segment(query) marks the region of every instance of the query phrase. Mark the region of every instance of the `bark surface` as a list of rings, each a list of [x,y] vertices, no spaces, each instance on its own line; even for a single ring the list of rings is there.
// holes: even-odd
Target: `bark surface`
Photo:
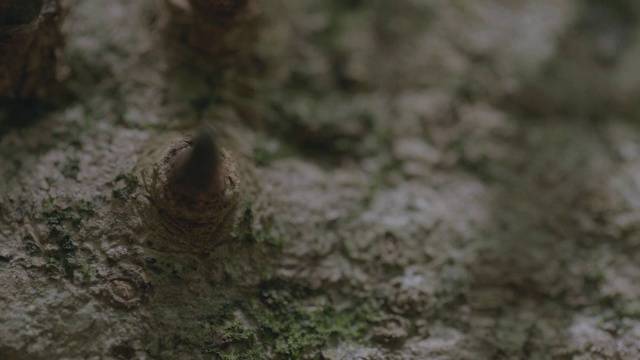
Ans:
[[[0,107],[0,359],[521,359],[640,359],[640,173],[640,47],[639,10],[635,1],[530,0],[389,1],[261,0],[243,29],[241,13],[221,29],[209,27],[206,37],[186,29],[184,1],[67,0],[63,62],[68,75],[57,96],[35,103],[3,102]],[[203,123],[214,125],[223,159],[233,158],[235,226],[215,227],[213,235],[171,223],[154,201],[155,167],[171,149],[191,138]]]

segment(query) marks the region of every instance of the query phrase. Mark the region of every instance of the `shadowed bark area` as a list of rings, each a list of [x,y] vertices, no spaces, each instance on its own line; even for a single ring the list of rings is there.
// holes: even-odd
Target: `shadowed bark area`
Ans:
[[[0,1],[0,26],[23,25],[32,22],[39,16],[44,4],[45,0],[25,0],[20,2],[11,0]]]

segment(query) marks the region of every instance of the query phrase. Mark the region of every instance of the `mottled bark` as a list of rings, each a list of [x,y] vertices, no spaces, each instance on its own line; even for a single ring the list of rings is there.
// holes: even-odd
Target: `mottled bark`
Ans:
[[[640,86],[640,38],[636,0],[462,0],[458,1],[382,0],[279,0],[245,1],[64,0],[69,15],[63,26],[67,46],[62,54],[69,73],[53,94],[37,101],[1,101],[0,110],[0,360],[79,359],[617,359],[640,359],[640,130],[638,126]],[[7,97],[39,97],[54,82],[53,62],[60,24],[44,17],[24,28],[24,19],[3,11],[2,93]],[[23,42],[5,29],[25,29]]]

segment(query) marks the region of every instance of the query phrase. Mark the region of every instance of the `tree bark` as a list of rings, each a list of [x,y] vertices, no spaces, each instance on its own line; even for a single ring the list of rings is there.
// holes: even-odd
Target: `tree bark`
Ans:
[[[354,1],[104,1],[63,0],[64,26],[36,27],[27,38],[1,42],[0,93],[6,98],[0,106],[0,359],[355,359],[638,358],[638,212],[640,155],[637,99],[640,94],[640,38],[635,1]],[[59,52],[60,34],[64,34],[66,47]]]

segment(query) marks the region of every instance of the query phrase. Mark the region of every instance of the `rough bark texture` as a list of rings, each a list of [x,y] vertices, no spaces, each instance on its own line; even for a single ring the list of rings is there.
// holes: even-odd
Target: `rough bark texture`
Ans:
[[[69,12],[63,30],[68,38],[63,60],[71,71],[60,97],[45,105],[4,104],[0,111],[0,359],[300,359],[633,359],[640,358],[640,128],[636,121],[640,113],[640,34],[636,1],[528,0],[391,1],[261,0],[257,20],[238,35],[247,42],[225,42],[224,51],[185,45],[184,21],[164,2],[148,0],[65,1]],[[153,198],[154,166],[205,122],[216,126],[223,155],[234,159],[240,186],[235,230],[219,242],[217,229],[208,239],[215,246],[187,248],[192,235],[171,230]]]

